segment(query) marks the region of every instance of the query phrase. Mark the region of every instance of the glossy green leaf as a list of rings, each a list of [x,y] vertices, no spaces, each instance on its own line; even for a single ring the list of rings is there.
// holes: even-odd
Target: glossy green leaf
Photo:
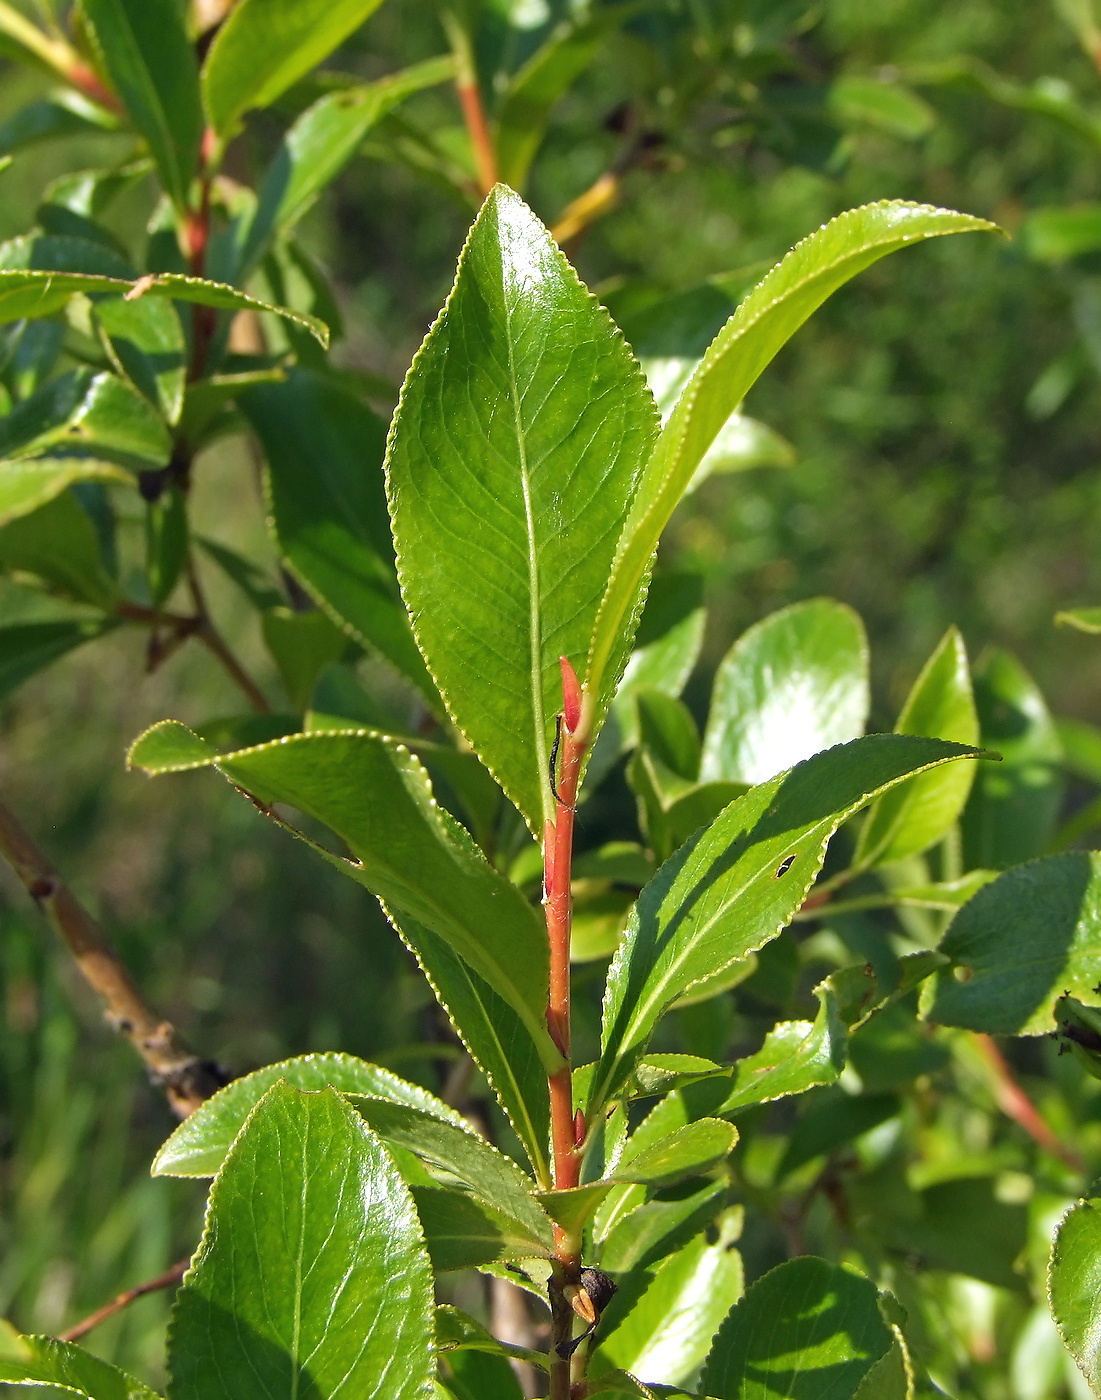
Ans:
[[[15,624],[0,627],[0,698],[7,695],[32,676],[84,643],[97,638],[117,624],[113,618]]]
[[[495,145],[500,179],[515,190],[522,190],[544,134],[552,108],[588,67],[596,55],[606,35],[637,8],[632,5],[614,6],[580,22],[566,23],[558,28],[511,78],[498,107]]]
[[[114,464],[90,458],[64,457],[48,458],[0,461],[0,527],[48,503],[77,481],[99,481],[118,484],[133,485],[133,475]]]
[[[1101,633],[1101,608],[1090,607],[1062,611],[1056,615],[1056,623],[1062,625],[1069,626],[1077,630],[1093,634]]]
[[[626,1151],[610,1173],[610,1179],[641,1184],[655,1189],[670,1185],[688,1176],[701,1174],[714,1168],[728,1156],[737,1142],[738,1134],[733,1125],[714,1118],[704,1118],[681,1128],[636,1152]]]
[[[287,132],[264,177],[259,192],[256,212],[249,228],[241,261],[241,281],[262,255],[272,238],[294,226],[322,191],[354,156],[369,129],[403,100],[417,91],[446,82],[454,76],[454,60],[444,57],[427,60],[376,81],[327,93],[300,115]]]
[[[283,1083],[274,1085],[251,1113],[212,1187],[203,1240],[176,1299],[169,1335],[169,1366],[175,1400],[239,1400],[246,1395],[316,1399],[354,1394],[381,1400],[411,1400],[424,1394],[432,1368],[433,1306],[431,1274],[421,1229],[408,1191],[382,1145],[351,1107],[332,1089],[307,1095]]]
[[[178,207],[184,208],[198,164],[203,125],[197,67],[180,6],[173,0],[83,0],[82,9],[99,61],[138,131],[146,139],[166,191]]]
[[[509,1214],[478,1198],[460,1191],[437,1187],[418,1187],[411,1188],[432,1263],[437,1271],[450,1271],[477,1267],[498,1261],[553,1257],[553,1247],[550,1234],[540,1236],[525,1228]]]
[[[128,763],[152,773],[213,764],[229,780],[264,803],[283,802],[330,826],[348,844],[352,860],[317,848],[326,857],[389,904],[439,932],[521,1017],[550,1068],[560,1060],[545,1026],[548,961],[545,926],[517,888],[492,869],[461,827],[436,807],[427,775],[418,760],[394,740],[369,731],[305,733],[233,754],[197,756],[195,736],[181,724],[167,720],[140,737],[130,751]],[[172,758],[171,746],[179,741],[179,759]]]
[[[52,316],[63,308],[73,294],[153,296],[229,310],[249,310],[272,313],[307,330],[324,349],[329,344],[329,327],[317,317],[267,303],[224,284],[177,273],[164,272],[134,281],[124,273],[69,271],[63,266],[54,270],[40,264],[12,267],[8,261],[0,270],[0,323],[29,318]],[[38,239],[34,242],[40,247],[48,240]],[[51,243],[55,245],[64,241],[54,238]]]
[[[376,414],[332,377],[298,368],[283,383],[257,385],[241,393],[239,401],[261,441],[268,464],[267,482],[276,542],[287,565],[315,600],[360,643],[378,651],[431,698],[435,692],[415,642],[397,589],[382,473],[386,427]]]
[[[1055,726],[1039,688],[1017,660],[1007,651],[993,651],[975,668],[974,681],[982,745],[1000,754],[1003,762],[986,766],[977,774],[962,820],[965,868],[1004,869],[1042,854],[1048,847],[1061,805],[1064,785],[1060,767],[1063,752]]]
[[[382,0],[240,0],[218,31],[205,60],[202,73],[202,94],[208,120],[223,141],[232,133],[242,115],[251,108],[266,107],[342,43],[378,6]]]
[[[614,566],[602,599],[587,670],[587,680],[600,720],[610,703],[632,644],[633,624],[653,554],[662,533],[708,448],[768,363],[822,302],[852,277],[887,254],[915,242],[944,234],[994,228],[989,222],[962,214],[899,201],[885,201],[845,212],[799,243],[744,299],[709,348],[664,427],[648,461],[617,548]]]
[[[274,1084],[283,1081],[302,1091],[319,1091],[329,1086],[344,1094],[368,1095],[392,1101],[438,1117],[458,1127],[465,1121],[427,1091],[407,1082],[383,1068],[345,1054],[329,1053],[302,1056],[270,1065],[235,1080],[204,1103],[179,1125],[161,1148],[153,1162],[152,1175],[203,1177],[216,1175],[253,1107]]]
[[[836,997],[827,985],[815,990],[821,1003],[814,1023],[803,1021],[782,1022],[769,1031],[760,1050],[735,1064],[730,1092],[715,1112],[721,1114],[732,1114],[751,1105],[803,1093],[811,1088],[836,1082],[845,1064],[847,1044],[846,1028],[841,1018]]]
[[[387,910],[392,922],[418,961],[435,994],[476,1064],[480,1067],[524,1147],[538,1181],[546,1188],[552,1182],[548,1155],[550,1112],[547,1080],[538,1045],[517,1013],[475,972],[453,952],[447,941],[410,917]]]
[[[625,1081],[664,1010],[695,983],[756,951],[777,934],[801,905],[820,867],[829,840],[841,823],[886,789],[914,773],[956,759],[974,757],[975,751],[947,742],[900,735],[872,735],[820,753],[737,799],[705,830],[679,850],[644,889],[610,972],[604,1006],[601,1063],[594,1085],[594,1104],[600,1104]]]
[[[388,1143],[410,1150],[429,1164],[449,1174],[470,1191],[509,1215],[545,1248],[554,1244],[549,1219],[532,1194],[532,1181],[510,1158],[506,1157],[456,1115],[443,1116],[432,1109],[426,1109],[389,1098],[356,1094],[350,1101],[375,1132]]]
[[[40,141],[76,135],[90,135],[118,129],[118,121],[114,115],[76,92],[60,89],[45,97],[35,99],[20,108],[0,124],[0,155],[15,152]]]
[[[851,607],[823,598],[795,604],[771,615],[748,630],[729,651],[716,672],[700,770],[702,779],[760,783],[816,752],[862,735],[869,709],[868,646],[862,622]]]
[[[21,516],[0,528],[0,569],[56,594],[108,610],[113,609],[118,596],[117,585],[104,569],[99,538],[95,525],[68,490],[31,513]]]
[[[894,1337],[881,1312],[875,1284],[858,1273],[806,1255],[778,1266],[757,1281],[724,1321],[703,1370],[701,1390],[719,1400],[851,1400],[867,1373],[892,1348]]]
[[[104,334],[116,369],[172,424],[178,422],[183,406],[186,381],[186,341],[178,312],[171,302],[159,297],[142,297],[135,300],[105,298],[96,303],[95,316]]]
[[[629,1275],[602,1318],[599,1344],[590,1361],[590,1373],[598,1384],[604,1370],[619,1367],[645,1383],[684,1384],[690,1382],[707,1355],[720,1324],[744,1292],[742,1259],[735,1243],[738,1231],[724,1223],[714,1244],[703,1233],[666,1259],[653,1274],[644,1276],[640,1289]]]
[[[570,1234],[578,1236],[596,1211],[614,1188],[614,1183],[607,1179],[574,1188],[537,1192],[539,1203],[554,1222]]]
[[[318,677],[326,667],[340,658],[349,643],[347,637],[326,614],[317,609],[299,613],[285,606],[265,611],[261,624],[265,643],[277,663],[293,709],[300,712],[307,710]]]
[[[634,1076],[635,1096],[643,1097],[666,1093],[689,1084],[716,1077],[729,1078],[732,1069],[696,1055],[675,1053],[669,1054],[658,1053],[650,1055],[640,1061]]]
[[[135,276],[131,264],[105,232],[93,228],[91,237],[82,229],[78,234],[37,231],[15,237],[0,244],[0,270],[7,272],[51,271],[127,280]]]
[[[81,452],[144,468],[159,467],[167,463],[172,445],[164,421],[148,401],[116,375],[80,369],[49,381],[0,421],[0,454],[15,456]]]
[[[952,830],[964,807],[976,774],[971,766],[960,765],[911,780],[878,800],[871,810],[862,829],[853,863],[858,866],[869,866],[903,859],[927,850]],[[925,735],[972,745],[979,743],[979,724],[972,691],[965,645],[956,627],[948,630],[920,673],[904,705],[895,729],[897,733]]]
[[[506,1357],[471,1349],[464,1349],[454,1353],[448,1360],[446,1391],[457,1400],[525,1400],[517,1375]]]
[[[1064,991],[1088,1001],[1101,978],[1101,853],[1069,852],[1040,859],[1011,869],[984,887],[957,913],[938,950],[951,961],[936,974],[935,993],[927,1014],[935,1022],[999,1034],[1038,1035],[1054,1031],[1053,1005]]]
[[[1049,1294],[1051,1310],[1063,1340],[1095,1394],[1101,1394],[1101,1210],[1097,1199],[1086,1199],[1078,1202],[1062,1219],[1054,1238],[1049,1273]]]
[[[417,637],[447,706],[479,755],[536,832],[553,810],[548,777],[549,749],[561,700],[560,655],[581,667],[618,535],[654,432],[653,410],[638,368],[608,317],[585,290],[544,227],[514,193],[499,186],[484,204],[461,257],[454,290],[409,371],[391,432],[386,471],[402,588]]]
[[[710,1182],[688,1196],[678,1195],[676,1199],[649,1201],[633,1209],[610,1227],[600,1246],[599,1266],[615,1276],[632,1270],[653,1266],[709,1227],[727,1203],[726,1183]],[[643,1188],[633,1188],[641,1194]]]
[[[154,1392],[139,1381],[76,1345],[44,1336],[21,1336],[17,1338],[19,1355],[8,1355],[8,1348],[0,1357],[0,1383],[20,1387],[25,1386],[83,1396],[91,1400],[158,1400]]]

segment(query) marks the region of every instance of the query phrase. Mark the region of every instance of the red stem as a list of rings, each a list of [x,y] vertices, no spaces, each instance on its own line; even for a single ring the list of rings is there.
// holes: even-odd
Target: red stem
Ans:
[[[989,1034],[972,1032],[971,1040],[993,1074],[993,1089],[999,1106],[1004,1113],[1015,1122],[1043,1149],[1061,1160],[1074,1171],[1085,1172],[1085,1161],[1074,1148],[1060,1140],[1041,1115],[1024,1090],[1016,1080],[1010,1067],[998,1045]]]

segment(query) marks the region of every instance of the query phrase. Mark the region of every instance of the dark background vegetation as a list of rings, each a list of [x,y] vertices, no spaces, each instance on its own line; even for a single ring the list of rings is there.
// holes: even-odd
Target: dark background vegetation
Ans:
[[[682,509],[663,548],[667,559],[705,572],[711,616],[705,654],[688,699],[702,700],[715,662],[744,627],[784,603],[826,592],[864,615],[873,646],[875,722],[888,727],[918,668],[949,622],[960,624],[973,656],[997,643],[1023,658],[1058,713],[1096,720],[1101,712],[1101,647],[1052,623],[1058,608],[1101,599],[1101,269],[1031,262],[1013,235],[1031,208],[1101,198],[1101,149],[1039,115],[1010,110],[958,86],[913,84],[931,110],[927,132],[912,137],[831,117],[824,96],[839,73],[909,72],[966,54],[1026,83],[1048,75],[1101,107],[1101,77],[1046,0],[759,0],[669,0],[612,42],[557,111],[530,196],[548,222],[617,157],[625,113],[651,135],[646,155],[625,178],[619,205],[569,249],[583,277],[627,324],[649,302],[782,252],[841,208],[887,196],[927,200],[997,219],[1009,239],[954,238],[884,262],[829,303],[755,388],[748,409],[795,444],[796,467],[714,479]],[[221,785],[199,775],[154,785],[122,768],[125,743],[151,721],[236,708],[226,682],[204,653],[188,650],[147,680],[138,638],[120,634],[48,670],[3,705],[0,784],[112,935],[144,987],[200,1048],[238,1071],[294,1053],[341,1047],[436,1085],[447,1064],[429,994],[364,891],[329,872]],[[20,891],[5,878],[0,923],[0,1310],[26,1331],[56,1330],[191,1248],[201,1211],[201,1184],[149,1181],[146,1163],[170,1124],[161,1098],[141,1080]],[[472,209],[409,169],[366,157],[350,168],[309,217],[304,239],[336,280],[348,331],[337,358],[396,386],[448,287]],[[431,0],[390,0],[330,66],[373,77],[444,49]],[[265,547],[264,522],[244,448],[234,443],[210,452],[196,472],[196,516],[211,536]],[[110,159],[112,137],[33,148],[0,177],[0,237],[23,231],[50,176]],[[95,1348],[145,1373],[157,1367],[166,1299],[151,1296],[95,1335]],[[260,677],[270,665],[245,613],[210,581],[218,619]],[[462,131],[453,95],[443,88],[415,99],[417,119],[449,139]],[[242,173],[258,166],[278,135],[270,114],[250,128],[233,157]],[[36,93],[39,80],[5,66],[0,119]],[[152,199],[140,187],[111,216],[128,237],[138,236]],[[774,32],[775,43],[744,52],[751,27]],[[0,603],[11,618],[27,605],[10,590]]]

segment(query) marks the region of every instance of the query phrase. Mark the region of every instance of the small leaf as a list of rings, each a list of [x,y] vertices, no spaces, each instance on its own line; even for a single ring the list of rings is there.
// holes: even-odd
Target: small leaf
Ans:
[[[418,1187],[411,1188],[433,1266],[438,1271],[460,1270],[500,1261],[553,1257],[552,1237],[549,1231],[543,1235],[526,1229],[510,1215],[471,1195],[438,1187]]]
[[[1063,1340],[1095,1395],[1101,1394],[1101,1231],[1101,1211],[1097,1199],[1081,1200],[1066,1213],[1059,1225],[1053,1243],[1049,1275],[1049,1294],[1052,1312]]]
[[[46,97],[35,99],[19,109],[0,124],[0,155],[15,152],[40,141],[76,135],[88,135],[117,130],[119,122],[116,116],[75,92],[60,89]]]
[[[729,1078],[732,1072],[730,1066],[723,1066],[698,1056],[687,1054],[653,1054],[640,1061],[635,1073],[635,1094],[639,1097],[662,1094],[690,1084],[713,1078]]]
[[[142,297],[131,301],[121,298],[103,298],[95,304],[95,316],[106,337],[115,367],[172,424],[178,423],[183,406],[186,381],[186,341],[179,315],[172,303],[157,297]]]
[[[607,1233],[600,1250],[600,1266],[611,1274],[618,1275],[654,1265],[705,1230],[727,1204],[728,1187],[724,1183],[707,1183],[689,1196],[667,1201],[655,1200],[640,1205],[618,1220]],[[642,1194],[642,1188],[633,1188]]]
[[[644,1273],[637,1281],[629,1275],[620,1284],[620,1290],[601,1319],[600,1342],[589,1364],[595,1383],[609,1366],[622,1368],[645,1383],[678,1385],[690,1382],[707,1355],[720,1324],[744,1290],[742,1259],[735,1245],[738,1229],[720,1226],[719,1239],[711,1244],[703,1233],[663,1261],[655,1273]]]
[[[798,1021],[780,1023],[767,1034],[760,1050],[736,1064],[729,1094],[715,1112],[724,1115],[734,1113],[748,1106],[802,1093],[811,1088],[836,1082],[845,1064],[847,1037],[833,990],[825,985],[815,990],[821,1003],[814,1023]]]
[[[151,1169],[154,1176],[208,1177],[216,1175],[253,1107],[275,1083],[283,1082],[307,1092],[331,1087],[344,1094],[365,1094],[387,1099],[436,1116],[457,1126],[465,1121],[431,1094],[382,1068],[346,1054],[326,1053],[303,1056],[273,1064],[237,1079],[202,1104],[169,1137],[156,1156]]]
[[[17,624],[0,627],[0,698],[4,697],[33,675],[84,643],[97,638],[117,624],[113,618]]]
[[[1056,615],[1056,625],[1063,625],[1071,627],[1077,630],[1093,634],[1101,634],[1101,608],[1091,607],[1062,611]]]
[[[209,761],[229,780],[265,805],[283,801],[330,827],[348,844],[353,860],[316,847],[331,862],[400,911],[438,931],[518,1014],[550,1069],[561,1061],[545,1026],[548,961],[545,926],[520,892],[488,864],[463,829],[436,807],[427,775],[418,760],[393,739],[371,732],[320,732],[292,736],[252,749],[210,757]],[[129,764],[155,774],[177,735],[188,758],[194,751],[185,727],[168,720],[139,737],[129,754]]]
[[[165,189],[179,209],[186,206],[190,184],[197,170],[203,123],[194,51],[185,30],[182,11],[175,0],[83,0],[82,17],[87,21],[99,60],[138,131],[147,141]]]
[[[733,1125],[714,1118],[704,1118],[685,1126],[637,1152],[626,1151],[609,1175],[610,1180],[639,1183],[655,1189],[670,1185],[688,1176],[698,1175],[711,1170],[727,1157],[737,1142],[738,1134]]]
[[[594,1213],[614,1188],[614,1183],[608,1179],[573,1188],[540,1192],[536,1196],[543,1208],[553,1221],[569,1234],[579,1236]]]
[[[801,905],[821,865],[827,844],[839,825],[882,791],[914,773],[955,759],[976,757],[976,751],[941,741],[898,735],[872,735],[820,753],[739,798],[665,864],[643,892],[609,974],[603,1014],[602,1053],[589,1113],[625,1082],[663,1011],[695,982],[719,972],[757,950],[777,934]]]
[[[315,600],[363,645],[374,648],[416,684],[430,701],[436,693],[416,646],[397,588],[382,472],[386,428],[377,415],[332,377],[298,368],[283,383],[257,385],[240,394],[239,402],[261,441],[268,464],[267,483],[276,542],[287,565]]]
[[[918,777],[886,794],[871,808],[860,836],[852,864],[863,867],[891,862],[924,852],[952,830],[966,803],[975,775],[973,767],[963,765]],[[916,679],[896,725],[897,733],[925,735],[972,745],[979,743],[979,727],[963,640],[956,627],[948,631]]]
[[[309,706],[315,684],[322,671],[342,656],[348,645],[348,638],[324,613],[316,609],[300,613],[287,607],[277,607],[264,613],[261,624],[265,643],[277,663],[293,710],[303,713]]]
[[[0,461],[0,527],[48,503],[78,481],[101,481],[116,484],[133,485],[132,474],[113,464],[92,458],[59,457],[9,461]]]
[[[232,1148],[211,1191],[203,1242],[177,1296],[168,1337],[169,1364],[174,1400],[239,1400],[246,1395],[332,1397],[347,1393],[379,1400],[420,1400],[432,1370],[433,1306],[431,1275],[423,1238],[409,1193],[381,1143],[333,1089],[306,1095],[282,1082],[273,1086],[254,1110]]]
[[[725,657],[716,673],[700,771],[704,781],[762,782],[816,752],[862,735],[869,709],[868,646],[860,616],[845,605],[823,598],[792,605],[766,618],[745,633]]]
[[[176,585],[187,561],[189,548],[189,525],[186,501],[183,491],[178,486],[172,486],[162,493],[158,500],[146,503],[146,575],[153,604],[158,607],[166,601]]]
[[[527,1361],[543,1369],[547,1368],[547,1358],[545,1353],[499,1341],[489,1333],[483,1325],[458,1308],[452,1305],[438,1305],[435,1312],[435,1331],[437,1352],[444,1353],[461,1350],[476,1350]]]
[[[958,912],[938,949],[951,963],[937,972],[928,1018],[936,1022],[998,1034],[1041,1035],[1055,1030],[1054,1003],[1064,991],[1090,1001],[1101,978],[1101,853],[1070,852],[1043,858],[1009,870],[984,887]]]
[[[163,466],[169,459],[172,443],[164,421],[148,401],[116,375],[81,369],[51,380],[0,420],[0,453],[6,456],[46,455],[52,451],[66,453],[79,452],[143,468]]]
[[[702,1392],[719,1400],[847,1400],[851,1400],[865,1376],[892,1347],[894,1338],[880,1311],[877,1290],[872,1282],[854,1271],[806,1255],[781,1265],[757,1280],[725,1320],[704,1366]]]
[[[830,86],[826,109],[844,126],[877,130],[901,140],[915,141],[929,133],[936,121],[936,113],[922,98],[901,83],[857,74],[847,74],[836,79]]]
[[[160,1400],[153,1391],[124,1372],[75,1345],[44,1336],[23,1336],[18,1338],[20,1356],[10,1355],[7,1347],[0,1357],[0,1383],[13,1386],[46,1387],[52,1395],[58,1392],[83,1396],[91,1400]]]
[[[547,761],[561,695],[560,655],[581,667],[626,510],[655,430],[652,402],[636,365],[610,320],[579,281],[544,227],[514,193],[499,186],[483,205],[461,257],[454,290],[409,371],[391,431],[387,462],[388,489],[403,593],[419,643],[451,714],[535,832],[553,812]]]
[[[67,491],[31,513],[21,516],[0,529],[0,569],[62,596],[112,611],[118,596],[117,586],[102,563],[100,540],[95,525],[78,503],[72,492]]]
[[[892,1094],[847,1095],[839,1092],[813,1100],[811,1106],[797,1122],[775,1172],[775,1181],[779,1182],[815,1158],[831,1154],[898,1115],[901,1105],[899,1098]]]
[[[378,7],[382,0],[240,0],[220,27],[208,53],[202,70],[202,94],[209,122],[223,140],[232,134],[242,115],[251,108],[270,106],[279,96],[348,38]]]
[[[843,213],[801,242],[746,296],[708,350],[665,425],[647,463],[621,537],[599,610],[587,672],[587,684],[594,697],[598,725],[612,698],[632,643],[633,625],[654,551],[661,535],[709,447],[765,367],[811,314],[840,286],[885,255],[922,239],[951,233],[995,228],[987,221],[922,205],[887,200]]]
[[[1056,265],[1064,263],[1101,248],[1101,205],[1094,202],[1082,202],[1074,205],[1037,208],[1029,211],[1023,220],[1017,236],[1026,254],[1038,262]]]

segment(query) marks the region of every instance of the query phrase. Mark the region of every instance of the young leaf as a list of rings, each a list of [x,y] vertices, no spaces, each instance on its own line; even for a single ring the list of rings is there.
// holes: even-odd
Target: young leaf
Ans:
[[[750,1105],[802,1093],[811,1088],[836,1082],[845,1064],[847,1039],[846,1029],[839,1013],[836,996],[827,984],[815,989],[820,1001],[819,1012],[813,1024],[804,1021],[782,1022],[768,1033],[759,1051],[737,1063],[728,1095],[714,1112],[721,1115],[732,1114]]]
[[[485,202],[462,253],[454,290],[409,371],[391,431],[386,473],[402,589],[417,639],[449,709],[475,749],[536,832],[554,811],[546,769],[561,692],[560,655],[581,666],[620,529],[655,429],[653,405],[637,366],[610,320],[583,287],[544,227],[514,193],[499,186]]]
[[[369,1095],[411,1107],[459,1127],[466,1121],[424,1089],[408,1083],[384,1069],[346,1054],[326,1053],[303,1056],[270,1065],[237,1079],[209,1099],[180,1124],[159,1150],[151,1169],[154,1176],[207,1177],[216,1175],[252,1109],[273,1084],[283,1081],[302,1091],[318,1091],[330,1086],[343,1094]]]
[[[186,32],[181,7],[173,0],[83,0],[82,15],[87,20],[99,60],[137,129],[147,141],[166,191],[179,208],[186,206],[190,184],[197,170],[203,123],[194,51]]]
[[[1101,1394],[1101,1239],[1101,1211],[1097,1199],[1080,1200],[1062,1219],[1054,1238],[1049,1273],[1049,1294],[1051,1310],[1063,1340],[1095,1394]]]
[[[638,1151],[626,1151],[609,1174],[609,1180],[638,1183],[653,1188],[668,1186],[688,1176],[701,1174],[714,1168],[728,1156],[737,1142],[738,1132],[732,1125],[715,1118],[704,1118],[679,1129]]]
[[[860,867],[900,860],[927,850],[952,829],[963,809],[975,777],[974,768],[962,765],[912,779],[879,799],[871,809],[862,830],[853,863]],[[965,647],[957,628],[948,630],[921,672],[906,701],[896,727],[897,733],[926,735],[972,745],[979,743],[979,724],[972,691]]]
[[[1101,633],[1101,608],[1095,607],[1088,607],[1078,609],[1062,611],[1056,615],[1056,624],[1069,626],[1077,630],[1095,635]]]
[[[134,476],[117,465],[91,458],[63,457],[28,460],[0,461],[0,527],[47,504],[76,482],[93,480],[133,486]]]
[[[21,1336],[17,1338],[19,1355],[0,1354],[0,1383],[7,1385],[46,1388],[51,1396],[58,1393],[83,1396],[90,1400],[159,1400],[155,1393],[131,1376],[75,1345],[44,1336]]]
[[[885,201],[845,212],[799,243],[741,303],[711,345],[667,421],[649,459],[621,537],[599,611],[587,671],[587,684],[595,699],[598,724],[610,703],[632,643],[633,626],[654,548],[708,448],[764,368],[811,314],[840,286],[885,255],[917,241],[945,234],[995,228],[988,220],[902,201]]]
[[[112,618],[17,624],[0,627],[0,698],[4,697],[31,676],[82,644],[98,637],[118,623]]]
[[[1064,991],[1091,1002],[1101,975],[1101,853],[1071,852],[1042,858],[1010,870],[982,888],[957,914],[938,949],[950,962],[936,973],[933,998],[927,1014],[935,1022],[998,1034],[1039,1035],[1055,1030],[1054,1003]]]
[[[239,402],[262,443],[267,461],[267,483],[276,542],[288,567],[321,606],[362,644],[376,649],[431,700],[435,690],[416,645],[398,593],[382,473],[386,426],[364,403],[331,377],[298,368],[283,383],[256,385],[240,395]]]
[[[776,935],[800,907],[821,865],[827,844],[839,826],[881,792],[913,774],[956,759],[976,757],[976,751],[942,741],[899,735],[872,735],[820,753],[737,799],[707,828],[683,846],[644,889],[609,974],[603,1014],[602,1053],[590,1107],[601,1104],[625,1082],[663,1011],[692,985],[756,951]]]
[[[21,516],[0,529],[0,570],[27,576],[31,582],[59,595],[109,611],[113,609],[118,597],[117,585],[104,568],[99,537],[95,526],[71,492],[65,492],[30,514]]]
[[[432,1370],[433,1305],[431,1275],[422,1232],[408,1191],[379,1140],[333,1089],[307,1095],[283,1083],[274,1085],[252,1112],[212,1187],[203,1242],[176,1298],[167,1344],[175,1400],[238,1400],[252,1395],[329,1397],[349,1393],[379,1400],[420,1400]]]
[[[718,1239],[712,1244],[703,1233],[665,1260],[653,1274],[644,1271],[637,1280],[630,1275],[620,1282],[620,1289],[602,1318],[599,1345],[590,1360],[590,1371],[596,1383],[605,1369],[622,1368],[645,1383],[684,1384],[690,1381],[706,1357],[719,1326],[744,1291],[742,1259],[735,1245],[738,1231],[736,1220],[721,1224]]]
[[[367,731],[302,734],[236,753],[217,755],[181,724],[168,720],[141,735],[130,751],[129,764],[154,773],[213,764],[230,781],[265,805],[283,801],[331,827],[347,844],[353,860],[317,848],[321,854],[395,908],[438,932],[517,1012],[550,1068],[560,1061],[544,1024],[549,959],[544,925],[518,889],[493,870],[461,827],[437,808],[426,773],[417,759],[391,738]]]
[[[242,115],[251,108],[270,106],[282,93],[342,43],[378,6],[382,0],[240,0],[220,27],[208,53],[202,70],[202,94],[208,120],[223,142],[232,133]]]
[[[1060,766],[1063,755],[1057,729],[1039,688],[1014,656],[998,649],[988,654],[975,670],[975,698],[979,716],[982,743],[1001,755],[1002,763],[978,774],[962,819],[965,868],[1004,869],[1041,855],[1048,847],[1062,801],[1064,784]]]
[[[731,648],[716,672],[700,770],[701,779],[760,783],[816,752],[861,736],[870,704],[867,639],[859,616],[849,607],[824,597],[783,608],[749,629]]]
[[[754,1283],[723,1323],[704,1367],[701,1390],[717,1400],[847,1400],[852,1400],[865,1376],[891,1348],[895,1339],[881,1312],[875,1284],[858,1273],[806,1255],[778,1266]]]

